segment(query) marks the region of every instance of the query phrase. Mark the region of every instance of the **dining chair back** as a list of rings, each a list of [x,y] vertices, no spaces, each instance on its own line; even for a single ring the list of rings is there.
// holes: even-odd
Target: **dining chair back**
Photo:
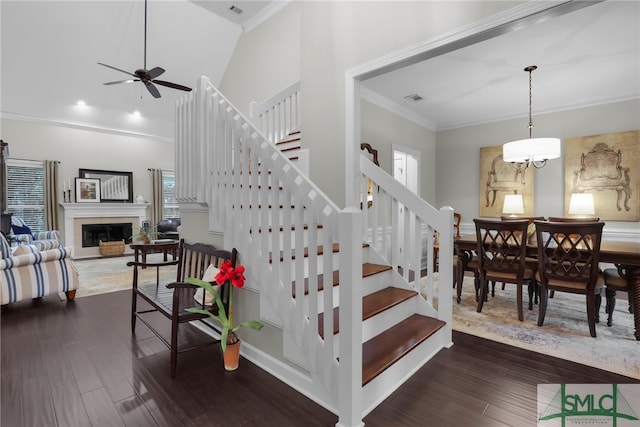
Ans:
[[[530,301],[528,309],[532,309],[533,283],[536,264],[526,260],[526,238],[529,221],[525,219],[505,221],[474,219],[477,241],[477,252],[479,264],[480,286],[480,295],[478,301],[477,312],[481,312],[488,290],[488,281],[517,284],[518,320],[523,321],[522,296],[522,287],[525,283],[529,285],[529,293]]]
[[[575,217],[549,217],[548,220],[550,222],[597,222],[601,219],[598,217],[587,217],[581,218]]]
[[[600,246],[604,222],[546,222],[536,221],[538,268],[536,278],[540,286],[540,300],[538,326],[543,326],[546,313],[549,290],[573,293],[586,295],[587,318],[591,336],[596,337],[595,325],[599,319],[598,312],[601,301],[601,291],[604,285],[603,279],[599,271]]]

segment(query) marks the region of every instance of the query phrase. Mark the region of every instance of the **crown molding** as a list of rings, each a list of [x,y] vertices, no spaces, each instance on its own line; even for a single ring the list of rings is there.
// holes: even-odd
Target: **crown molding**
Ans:
[[[134,132],[126,130],[101,127],[79,123],[75,123],[58,120],[47,119],[39,117],[24,115],[2,111],[0,114],[0,118],[49,125],[89,131],[117,135],[143,138],[165,143],[174,143],[174,139],[157,135]]]
[[[437,131],[437,124],[433,121],[377,93],[370,89],[363,86],[360,89],[361,98],[397,115],[406,119],[425,128],[433,131]]]
[[[244,32],[249,32],[273,16],[287,5],[293,1],[291,0],[279,0],[272,2],[267,6],[262,9],[256,14],[252,18],[248,19],[242,27]]]

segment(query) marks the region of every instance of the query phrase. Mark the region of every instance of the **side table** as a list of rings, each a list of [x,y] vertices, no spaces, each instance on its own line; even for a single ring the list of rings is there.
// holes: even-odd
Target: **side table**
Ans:
[[[148,253],[163,253],[164,255],[163,261],[167,261],[169,252],[171,252],[174,262],[177,258],[177,250],[179,245],[179,241],[171,240],[165,240],[161,241],[153,241],[149,243],[141,242],[135,242],[130,244],[130,246],[134,251],[135,262],[139,262],[139,256],[142,255],[142,263],[146,264],[146,257]],[[142,266],[143,270],[147,266]]]

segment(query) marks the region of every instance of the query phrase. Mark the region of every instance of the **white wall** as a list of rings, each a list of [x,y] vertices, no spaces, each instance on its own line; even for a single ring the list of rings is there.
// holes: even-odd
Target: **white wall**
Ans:
[[[2,139],[9,144],[10,158],[34,160],[60,160],[59,171],[61,180],[74,180],[80,168],[133,172],[133,191],[134,197],[139,194],[143,195],[146,201],[150,201],[152,192],[151,177],[148,168],[174,170],[174,144],[141,137],[107,133],[38,122],[3,118],[1,121]],[[58,195],[62,203],[62,192]]]
[[[430,39],[515,6],[517,2],[486,1],[452,2],[441,1],[413,2],[388,1],[372,2],[339,2],[320,1],[302,3],[301,50],[302,125],[305,145],[310,149],[310,176],[319,187],[340,206],[345,204],[345,169],[344,165],[345,141],[344,120],[345,114],[344,79],[347,70],[407,47]]]
[[[362,141],[371,144],[373,148],[378,150],[378,157],[381,168],[393,176],[392,143],[419,152],[421,162],[419,174],[420,184],[420,196],[429,203],[434,204],[436,192],[435,178],[436,162],[436,143],[435,132],[369,102],[361,101],[361,111]]]
[[[239,39],[219,88],[222,92],[245,116],[249,117],[249,107],[251,102],[260,102],[267,99],[300,80],[300,8],[298,2],[293,2],[271,18],[254,29],[247,33],[243,33]]]
[[[436,197],[437,205],[449,205],[462,214],[462,225],[471,223],[473,218],[479,216],[479,194],[480,166],[480,147],[501,145],[506,142],[526,137],[528,118],[516,119],[438,132],[437,137]],[[534,137],[554,136],[563,139],[571,137],[594,135],[640,129],[640,102],[636,100],[627,101],[547,114],[534,115]],[[564,184],[565,180],[564,159],[549,160],[545,167],[535,171],[535,216],[564,216]],[[609,222],[606,227],[639,232],[639,222]]]

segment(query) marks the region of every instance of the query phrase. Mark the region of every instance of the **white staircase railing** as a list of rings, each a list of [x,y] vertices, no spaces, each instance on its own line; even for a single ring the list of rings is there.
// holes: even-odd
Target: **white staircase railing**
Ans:
[[[274,144],[286,138],[290,133],[300,130],[300,83],[297,82],[270,98],[260,103],[254,102],[250,103],[250,117],[258,129]]]
[[[285,356],[310,372],[307,379],[296,384],[297,388],[339,416],[339,425],[348,426],[360,425],[365,412],[362,382],[362,271],[364,234],[377,248],[383,248],[400,224],[405,224],[405,234],[411,234],[424,226],[429,234],[435,229],[441,231],[440,262],[452,265],[452,209],[435,210],[415,195],[406,195],[391,178],[378,168],[362,163],[363,179],[372,178],[381,189],[381,194],[394,194],[390,200],[374,195],[373,203],[381,209],[385,202],[395,207],[399,202],[406,206],[404,220],[391,223],[370,218],[373,212],[385,213],[380,209],[368,210],[367,215],[358,209],[341,210],[312,182],[302,173],[246,118],[203,76],[193,90],[177,102],[176,147],[176,199],[182,203],[198,203],[209,207],[210,229],[225,232],[225,245],[236,247],[240,253],[252,286],[260,292],[261,319],[282,328]],[[434,241],[408,238],[391,244],[392,249],[402,245],[402,256],[383,255],[406,276],[411,268],[419,268],[419,253]],[[427,298],[439,306],[430,310],[447,323],[446,346],[451,342],[451,286],[434,287],[431,273],[430,286],[426,291]],[[341,310],[339,339],[330,333],[318,334],[319,313],[329,313],[339,305]],[[334,331],[333,315],[323,315],[323,331]],[[331,292],[333,272],[339,273],[340,285],[337,292]],[[443,269],[440,274],[445,283],[451,283],[451,269]],[[336,256],[328,256],[337,242],[340,249]],[[381,229],[382,233],[368,233],[366,228]],[[328,292],[318,290],[321,283]],[[428,249],[428,258],[432,256],[432,249]]]

